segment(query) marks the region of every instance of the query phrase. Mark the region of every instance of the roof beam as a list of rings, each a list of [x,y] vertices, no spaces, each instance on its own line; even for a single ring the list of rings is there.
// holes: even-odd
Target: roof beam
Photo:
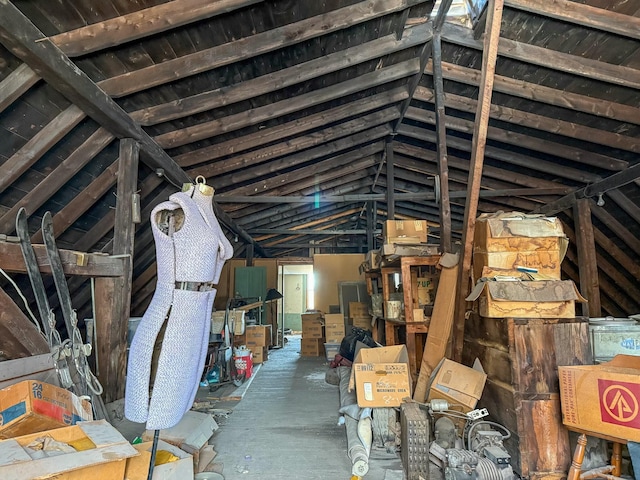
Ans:
[[[337,84],[284,100],[238,113],[233,115],[202,123],[156,136],[156,141],[165,148],[173,148],[260,123],[316,105],[324,103],[338,98],[415,74],[420,68],[417,60],[413,59],[386,67]]]
[[[139,141],[146,154],[146,162],[152,169],[161,168],[168,179],[179,184],[190,180],[181,168],[143,131],[141,127],[63,53],[8,0],[0,0],[0,42],[11,52],[26,63],[49,84],[101,125],[119,138],[131,138]]]
[[[614,12],[573,1],[563,0],[549,0],[545,2],[534,0],[505,0],[505,6],[583,26],[635,39],[640,39],[640,18]]]
[[[40,78],[27,64],[23,63],[0,82],[0,112],[3,111],[16,100],[32,86],[37,83]]]
[[[187,152],[174,157],[180,166],[186,167],[198,164],[232,155],[237,155],[241,152],[299,134],[315,129],[348,117],[360,115],[401,101],[408,96],[403,86],[395,89],[377,94],[336,107],[329,109],[298,119],[243,136],[240,144],[236,138],[230,140]]]
[[[101,81],[98,85],[114,97],[120,97],[230,64],[276,50],[362,23],[424,2],[426,0],[370,0],[332,11],[332,12],[305,19],[298,22],[279,27],[238,40],[183,56]]]
[[[210,0],[175,0],[151,7],[56,35],[48,38],[56,45],[69,57],[83,55],[119,45],[205,19],[258,3],[264,0],[218,0],[214,2]]]
[[[504,57],[592,79],[636,89],[640,89],[640,70],[623,66],[611,64],[583,57],[565,53],[504,38],[500,38],[498,54]],[[473,38],[473,33],[467,28],[446,23],[443,28],[443,37],[447,42],[482,51],[482,42]]]
[[[496,75],[494,85],[494,91],[534,101],[619,121],[640,125],[640,108],[613,102],[603,99],[564,91],[560,94],[557,89],[503,76]],[[451,63],[442,62],[444,78],[468,85],[477,86],[480,80],[480,71]],[[427,65],[427,73],[432,73],[432,63]]]
[[[418,45],[428,33],[424,25],[410,28],[401,40],[397,40],[393,34],[340,51],[248,80],[140,110],[131,113],[132,117],[143,125],[151,125],[169,121],[257,97],[331,73]]]

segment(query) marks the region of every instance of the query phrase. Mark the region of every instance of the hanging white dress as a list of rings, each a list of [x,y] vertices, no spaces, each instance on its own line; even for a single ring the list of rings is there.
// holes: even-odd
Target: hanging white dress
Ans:
[[[206,356],[209,337],[211,312],[216,291],[214,286],[218,281],[224,261],[232,257],[233,249],[223,233],[213,212],[210,195],[204,195],[196,185],[185,192],[176,193],[154,208],[151,214],[151,223],[156,246],[157,274],[156,290],[148,308],[140,322],[130,348],[125,393],[125,416],[131,421],[143,423],[151,430],[169,428],[178,423],[184,414],[193,404]],[[184,213],[184,222],[171,234],[158,224],[162,212],[179,211]],[[166,327],[151,396],[149,390],[152,356],[157,337],[166,320]]]

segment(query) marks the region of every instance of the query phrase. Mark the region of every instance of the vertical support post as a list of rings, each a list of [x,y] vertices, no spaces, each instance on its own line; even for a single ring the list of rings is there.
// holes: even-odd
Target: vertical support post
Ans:
[[[366,220],[367,242],[367,250],[370,251],[375,248],[374,239],[374,233],[375,225],[373,221],[373,210],[375,207],[375,201],[369,201],[366,205]]]
[[[444,253],[451,253],[451,215],[448,182],[448,167],[446,137],[445,99],[443,81],[442,62],[441,39],[441,34],[439,30],[434,32],[432,44],[433,74],[433,78],[435,94],[436,118],[437,147],[438,172],[440,179],[440,199],[439,203],[440,215],[440,250]]]
[[[250,267],[255,265],[254,264],[254,246],[251,242],[246,245],[246,266]]]
[[[133,222],[133,195],[136,191],[137,186],[139,155],[139,145],[137,141],[129,138],[120,140],[119,165],[117,184],[117,194],[113,248],[113,255],[123,255],[125,268],[122,277],[96,279],[96,320],[98,344],[98,363],[100,367],[99,378],[104,388],[105,401],[110,402],[124,397],[128,322],[130,311],[132,284],[132,260],[135,232],[135,226]]]
[[[473,241],[483,166],[494,77],[504,0],[489,0],[487,7],[487,19],[483,50],[483,58],[478,101],[472,142],[471,161],[469,171],[462,237],[462,252],[460,263],[456,304],[456,312],[454,320],[452,357],[456,361],[461,361],[463,342],[466,307],[466,298],[469,288],[469,278],[471,266]]]
[[[576,246],[578,258],[580,287],[581,294],[588,299],[588,303],[582,303],[582,315],[593,317],[601,317],[601,306],[598,271],[593,226],[591,218],[591,214],[590,199],[584,198],[576,201],[573,208],[574,214],[576,241]]]
[[[387,184],[387,219],[392,221],[395,217],[395,199],[394,192],[395,188],[394,181],[394,165],[393,142],[393,136],[386,137],[386,162],[387,168],[386,172]]]

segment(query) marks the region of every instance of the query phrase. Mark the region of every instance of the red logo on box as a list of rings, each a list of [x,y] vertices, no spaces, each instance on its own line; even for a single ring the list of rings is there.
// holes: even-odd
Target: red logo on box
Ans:
[[[607,423],[640,429],[640,406],[639,402],[640,396],[640,384],[600,379],[598,379],[598,385],[600,400],[600,408],[602,421]]]

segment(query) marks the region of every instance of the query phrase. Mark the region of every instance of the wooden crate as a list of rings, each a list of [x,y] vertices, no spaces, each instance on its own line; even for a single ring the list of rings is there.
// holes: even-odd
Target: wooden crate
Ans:
[[[572,453],[567,430],[562,423],[557,365],[591,364],[591,354],[589,342],[588,323],[584,318],[562,319],[508,319],[484,318],[474,314],[466,320],[463,363],[471,364],[475,358],[479,358],[488,376],[482,397],[478,403],[478,408],[488,408],[490,419],[504,425],[511,433],[511,438],[505,441],[505,446],[510,455],[514,470],[526,479],[559,478],[567,472],[570,465]]]

